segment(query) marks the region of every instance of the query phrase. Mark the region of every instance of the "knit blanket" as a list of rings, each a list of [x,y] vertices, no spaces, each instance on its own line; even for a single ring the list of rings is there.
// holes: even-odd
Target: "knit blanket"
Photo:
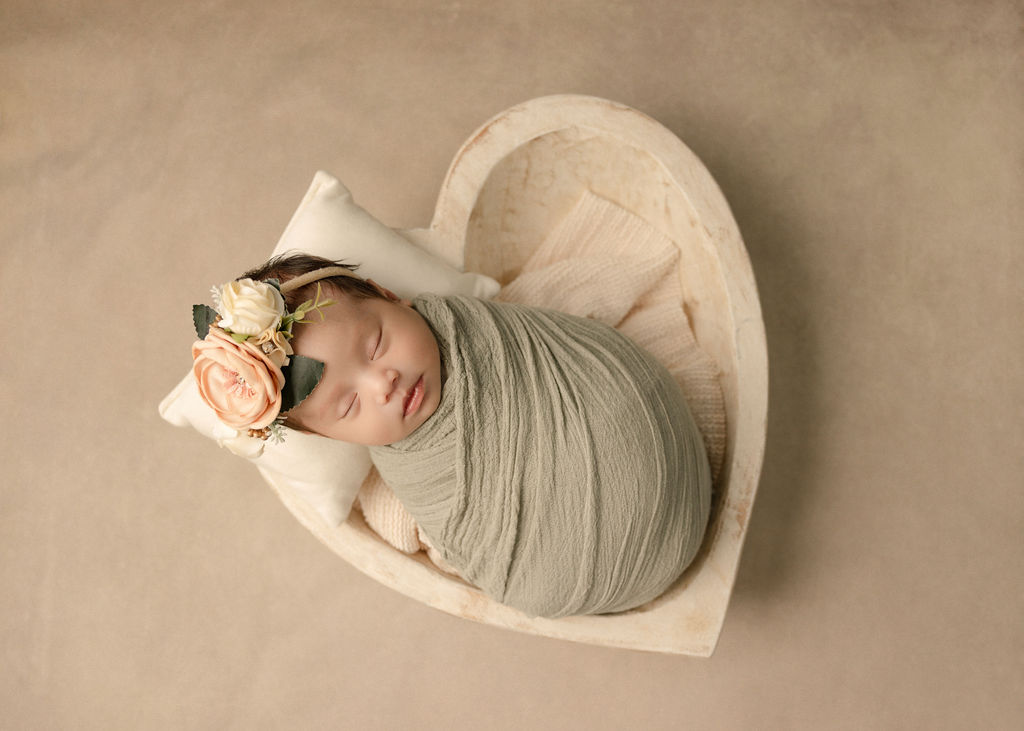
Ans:
[[[509,303],[425,296],[413,302],[438,339],[445,376],[440,405],[430,419],[403,441],[370,450],[376,467],[445,561],[492,598],[532,616],[553,617],[621,611],[651,600],[670,586],[697,553],[709,513],[711,476],[704,445],[679,385],[664,367],[616,330],[595,320]]]

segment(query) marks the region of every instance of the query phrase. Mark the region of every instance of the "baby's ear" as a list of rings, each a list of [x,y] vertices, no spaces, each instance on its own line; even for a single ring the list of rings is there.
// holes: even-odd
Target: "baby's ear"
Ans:
[[[372,279],[367,279],[366,281],[379,291],[381,294],[389,300],[395,302],[399,302],[407,305],[411,305],[411,301],[401,299],[392,291],[378,284]]]

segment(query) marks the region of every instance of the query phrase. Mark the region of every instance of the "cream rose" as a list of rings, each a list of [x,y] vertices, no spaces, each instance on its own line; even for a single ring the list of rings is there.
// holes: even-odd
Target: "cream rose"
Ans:
[[[276,288],[267,283],[245,278],[214,288],[215,308],[221,317],[220,327],[230,332],[246,335],[257,336],[269,329],[277,330],[285,311],[285,304],[282,296]]]
[[[280,412],[282,398],[281,392],[285,379],[280,367],[259,347],[249,342],[239,343],[218,327],[210,327],[206,338],[192,344],[193,370],[200,395],[215,412],[222,423],[236,429],[260,429],[271,424]]]

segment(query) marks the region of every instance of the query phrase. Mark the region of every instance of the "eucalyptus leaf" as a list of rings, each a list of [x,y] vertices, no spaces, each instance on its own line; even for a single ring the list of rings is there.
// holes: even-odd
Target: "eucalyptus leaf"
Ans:
[[[324,369],[324,364],[318,360],[299,355],[291,355],[289,365],[283,367],[282,371],[285,377],[285,383],[282,392],[282,398],[281,413],[285,412],[299,405],[317,386],[322,376]]]
[[[193,305],[193,318],[196,334],[200,340],[205,339],[209,329],[218,316],[217,312],[212,308],[204,304]]]

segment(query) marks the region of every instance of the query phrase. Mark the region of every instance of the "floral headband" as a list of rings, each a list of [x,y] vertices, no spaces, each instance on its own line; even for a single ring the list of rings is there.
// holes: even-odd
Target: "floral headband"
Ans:
[[[324,364],[318,360],[294,354],[290,341],[294,324],[307,322],[307,314],[317,312],[323,320],[322,308],[335,304],[333,300],[323,299],[319,282],[315,298],[302,303],[292,313],[286,310],[283,294],[331,276],[360,277],[347,268],[336,266],[321,268],[281,283],[275,279],[260,281],[244,278],[211,288],[215,307],[199,304],[193,306],[193,319],[199,340],[192,345],[193,371],[200,395],[227,429],[218,441],[239,453],[254,455],[262,451],[262,441],[252,445],[253,440],[283,441],[282,414],[298,405],[315,389],[323,373]]]

